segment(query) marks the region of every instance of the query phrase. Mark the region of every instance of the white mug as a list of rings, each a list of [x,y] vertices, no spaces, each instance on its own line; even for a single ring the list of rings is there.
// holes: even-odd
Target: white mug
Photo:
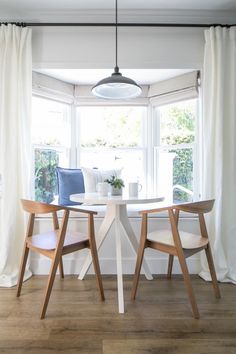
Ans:
[[[132,182],[128,184],[129,188],[129,196],[132,197],[138,197],[138,193],[142,190],[142,185],[137,182]]]
[[[107,196],[108,194],[109,186],[107,182],[99,182],[97,185],[97,191],[100,197],[101,196]]]

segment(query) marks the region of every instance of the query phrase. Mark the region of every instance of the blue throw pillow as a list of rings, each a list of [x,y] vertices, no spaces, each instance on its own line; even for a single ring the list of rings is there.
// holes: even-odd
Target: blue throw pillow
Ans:
[[[57,173],[58,189],[59,198],[58,203],[61,205],[79,205],[83,203],[74,202],[70,200],[70,195],[73,194],[80,193],[84,193],[85,191],[84,184],[84,180],[82,171],[79,169],[73,169],[57,167],[56,169]]]

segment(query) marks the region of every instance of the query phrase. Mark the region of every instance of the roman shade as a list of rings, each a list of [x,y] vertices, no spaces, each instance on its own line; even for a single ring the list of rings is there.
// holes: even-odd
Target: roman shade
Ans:
[[[198,84],[199,73],[198,71],[194,71],[169,79],[159,82],[149,86],[148,96],[150,103],[154,106],[159,106],[167,104],[171,102],[176,102],[198,97],[198,90],[199,82]]]

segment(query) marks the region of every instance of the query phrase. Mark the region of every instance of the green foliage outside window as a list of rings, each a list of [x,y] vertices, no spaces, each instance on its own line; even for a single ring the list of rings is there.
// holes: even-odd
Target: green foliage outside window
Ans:
[[[193,153],[192,149],[184,148],[182,149],[171,150],[171,152],[175,152],[176,155],[173,162],[173,185],[180,185],[186,188],[191,191],[193,190]],[[182,191],[174,188],[173,193],[173,200],[176,201],[190,201],[192,196],[184,191]]]
[[[50,203],[53,201],[54,197],[57,193],[57,185],[56,168],[59,162],[59,157],[57,151],[53,150],[45,149],[38,149],[38,147],[35,151],[35,200],[43,202]]]

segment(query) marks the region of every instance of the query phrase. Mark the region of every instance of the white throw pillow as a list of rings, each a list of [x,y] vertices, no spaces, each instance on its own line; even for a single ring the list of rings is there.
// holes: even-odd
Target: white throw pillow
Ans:
[[[83,173],[84,181],[85,193],[92,193],[97,191],[97,184],[101,182],[103,182],[107,179],[108,179],[113,175],[120,177],[121,175],[121,169],[117,170],[118,169],[104,170],[96,169],[81,167],[82,173]]]

